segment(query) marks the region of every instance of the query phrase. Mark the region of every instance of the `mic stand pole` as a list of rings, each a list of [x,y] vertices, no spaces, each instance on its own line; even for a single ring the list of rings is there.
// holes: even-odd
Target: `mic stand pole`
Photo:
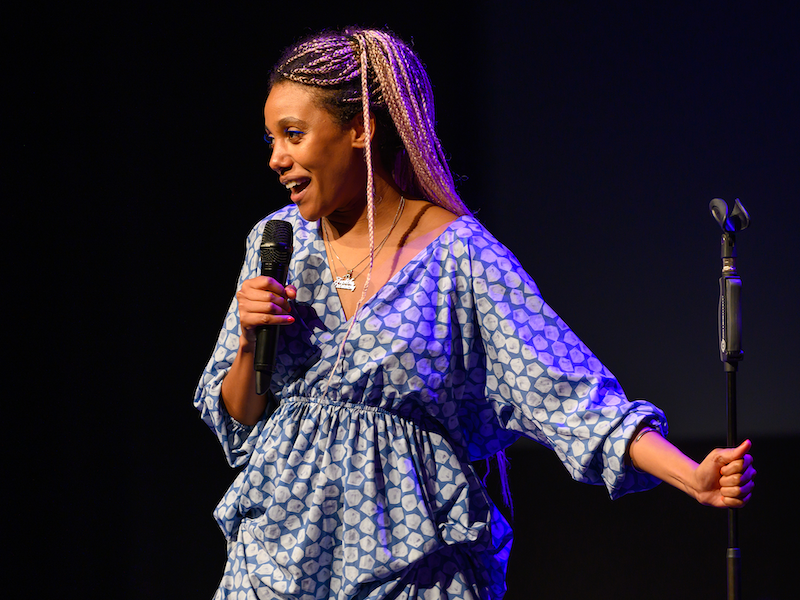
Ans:
[[[729,219],[727,203],[719,199],[714,199],[710,205],[711,213],[723,229],[721,244],[722,272],[719,281],[720,292],[718,321],[720,358],[724,365],[727,387],[727,447],[737,447],[736,377],[739,363],[743,358],[741,343],[741,309],[740,300],[742,283],[736,269],[736,249],[734,232],[745,229],[749,224],[749,216],[738,199]],[[727,582],[728,600],[740,600],[741,584],[741,555],[738,542],[738,514],[736,509],[728,508]]]
[[[723,232],[721,245],[722,249],[722,275],[719,281],[720,285],[719,319],[720,329],[720,350],[727,382],[727,447],[737,447],[736,379],[739,361],[743,356],[740,345],[741,323],[740,303],[741,279],[737,276],[736,263],[735,235],[731,232]],[[727,600],[740,600],[740,591],[741,555],[738,540],[738,513],[734,508],[728,508],[727,588],[728,592]]]

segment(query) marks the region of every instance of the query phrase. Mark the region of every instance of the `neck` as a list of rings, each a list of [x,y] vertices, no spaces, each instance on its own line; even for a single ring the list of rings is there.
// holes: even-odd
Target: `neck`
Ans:
[[[336,212],[324,218],[331,238],[347,245],[363,246],[363,240],[369,237],[368,210],[365,191],[364,201],[354,206]],[[375,233],[387,230],[393,223],[400,201],[401,193],[393,181],[389,182],[383,177],[375,176]]]

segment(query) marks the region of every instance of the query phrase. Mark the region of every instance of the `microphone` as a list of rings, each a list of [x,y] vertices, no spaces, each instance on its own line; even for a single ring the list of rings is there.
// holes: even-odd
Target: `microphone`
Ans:
[[[266,223],[264,227],[261,246],[261,275],[271,277],[285,286],[289,262],[293,248],[293,232],[292,225],[286,221],[272,220]],[[276,359],[279,330],[279,325],[266,325],[256,328],[256,345],[254,357],[255,380],[256,394],[263,395],[269,388]]]

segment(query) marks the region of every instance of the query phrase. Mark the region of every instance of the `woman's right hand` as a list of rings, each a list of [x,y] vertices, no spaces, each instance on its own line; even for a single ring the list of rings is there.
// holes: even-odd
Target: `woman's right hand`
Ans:
[[[294,319],[290,314],[290,306],[289,301],[296,298],[296,288],[290,285],[285,287],[272,277],[260,276],[245,281],[236,295],[243,340],[250,344],[255,344],[257,327],[265,325],[283,325],[293,323]]]
[[[255,389],[255,373],[253,365],[253,355],[256,343],[256,328],[263,325],[280,325],[295,322],[290,313],[289,301],[296,298],[296,289],[292,286],[283,286],[273,278],[261,276],[245,281],[236,295],[241,327],[240,342],[236,357],[222,383],[222,401],[227,411],[233,418],[246,425],[254,425],[263,417],[267,402],[266,396],[258,395]]]

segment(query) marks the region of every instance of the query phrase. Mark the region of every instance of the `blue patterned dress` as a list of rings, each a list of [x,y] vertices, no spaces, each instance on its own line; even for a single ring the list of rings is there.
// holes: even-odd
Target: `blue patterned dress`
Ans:
[[[512,254],[471,217],[460,217],[404,267],[362,308],[328,390],[328,379],[348,325],[332,280],[318,223],[307,223],[292,205],[271,215],[251,230],[239,284],[260,274],[259,247],[264,224],[269,218],[290,221],[296,238],[287,281],[299,290],[293,308],[296,323],[281,328],[280,351],[271,386],[281,406],[254,426],[245,426],[228,416],[220,399],[221,383],[237,352],[240,332],[235,297],[196,392],[195,404],[220,441],[230,465],[244,467],[216,508],[215,516],[228,541],[228,561],[216,598],[321,600],[326,599],[502,599],[511,538],[511,528],[493,504],[469,463],[499,452],[523,434],[553,449],[575,480],[605,485],[613,497],[652,487],[659,481],[624,465],[623,456],[630,437],[641,420],[654,420],[665,430],[664,413],[645,401],[628,401],[616,380],[542,299],[534,283]]]

